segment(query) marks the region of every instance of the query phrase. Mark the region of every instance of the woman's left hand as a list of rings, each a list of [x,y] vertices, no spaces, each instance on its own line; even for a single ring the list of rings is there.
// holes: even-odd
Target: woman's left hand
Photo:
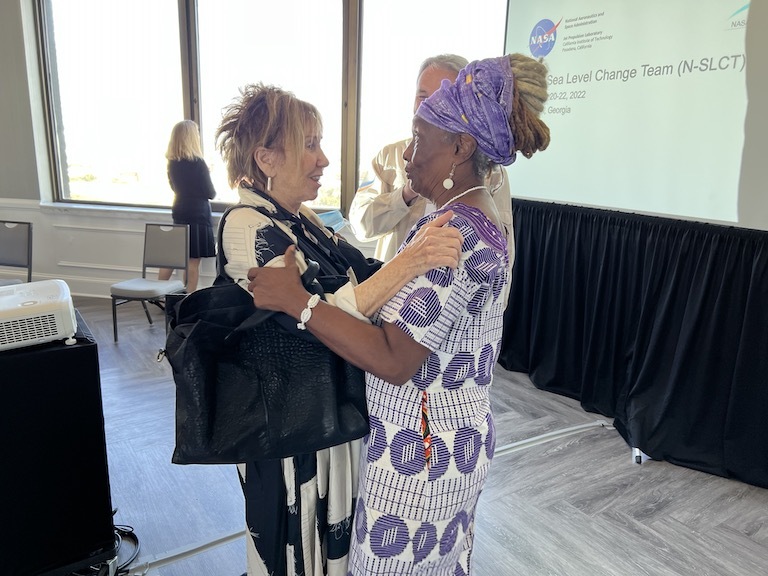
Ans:
[[[285,253],[284,258],[285,267],[254,267],[249,270],[247,276],[249,281],[248,290],[252,292],[255,306],[261,309],[272,310],[290,314],[297,304],[302,305],[308,299],[308,294],[301,282],[301,278],[295,256],[296,246],[289,246]]]

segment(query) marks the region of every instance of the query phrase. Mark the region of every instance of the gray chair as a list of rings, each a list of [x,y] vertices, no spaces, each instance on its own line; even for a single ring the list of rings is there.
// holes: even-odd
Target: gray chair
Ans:
[[[147,306],[148,302],[164,310],[166,294],[184,294],[189,260],[189,231],[187,225],[175,224],[153,224],[147,223],[145,228],[144,249],[141,277],[118,282],[110,287],[112,306],[114,341],[118,342],[117,307],[130,301],[140,301],[149,323],[154,324]],[[172,279],[166,281],[147,278],[147,268],[169,268],[184,271],[184,282]]]
[[[0,279],[0,286],[23,283],[32,281],[32,224],[28,222],[6,221],[0,219],[0,266],[23,268],[25,279]]]

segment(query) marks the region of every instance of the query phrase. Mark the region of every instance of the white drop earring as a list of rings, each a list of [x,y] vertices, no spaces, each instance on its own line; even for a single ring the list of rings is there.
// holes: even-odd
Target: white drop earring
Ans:
[[[272,188],[272,177],[270,176],[267,177],[266,192],[271,192]]]
[[[455,162],[451,168],[449,175],[443,182],[442,184],[445,189],[448,190],[452,189],[454,185],[453,177],[456,166]]]

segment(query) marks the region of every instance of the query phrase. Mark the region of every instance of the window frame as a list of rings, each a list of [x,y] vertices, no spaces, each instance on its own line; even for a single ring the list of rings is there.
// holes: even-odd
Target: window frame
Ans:
[[[69,180],[66,176],[66,155],[62,146],[65,141],[62,117],[61,97],[58,91],[59,83],[56,51],[52,46],[54,30],[52,0],[32,0],[40,81],[44,126],[46,137],[47,166],[52,187],[52,196],[50,200],[54,206],[74,206],[97,209],[128,211],[169,211],[172,204],[116,203],[91,199],[85,200],[69,197]],[[177,13],[179,17],[179,31],[182,61],[190,60],[184,46],[187,45],[184,22],[187,14],[186,6],[195,0],[177,0]],[[188,117],[189,103],[193,93],[188,90],[189,80],[184,67],[180,65],[182,80],[182,107],[185,117]]]

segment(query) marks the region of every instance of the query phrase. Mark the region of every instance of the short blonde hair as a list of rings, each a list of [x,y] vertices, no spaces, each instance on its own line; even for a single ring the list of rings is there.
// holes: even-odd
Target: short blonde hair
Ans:
[[[226,108],[216,135],[217,146],[226,165],[229,185],[234,188],[240,185],[243,180],[248,180],[262,190],[266,190],[267,178],[255,161],[254,152],[261,147],[279,152],[284,155],[289,148],[295,151],[297,160],[301,157],[307,130],[315,128],[320,134],[322,130],[322,120],[316,107],[299,99],[292,93],[271,85],[259,84],[248,85],[241,89],[241,95]]]
[[[167,160],[192,160],[203,157],[201,145],[199,127],[193,120],[185,120],[178,123],[173,127],[166,154]]]

